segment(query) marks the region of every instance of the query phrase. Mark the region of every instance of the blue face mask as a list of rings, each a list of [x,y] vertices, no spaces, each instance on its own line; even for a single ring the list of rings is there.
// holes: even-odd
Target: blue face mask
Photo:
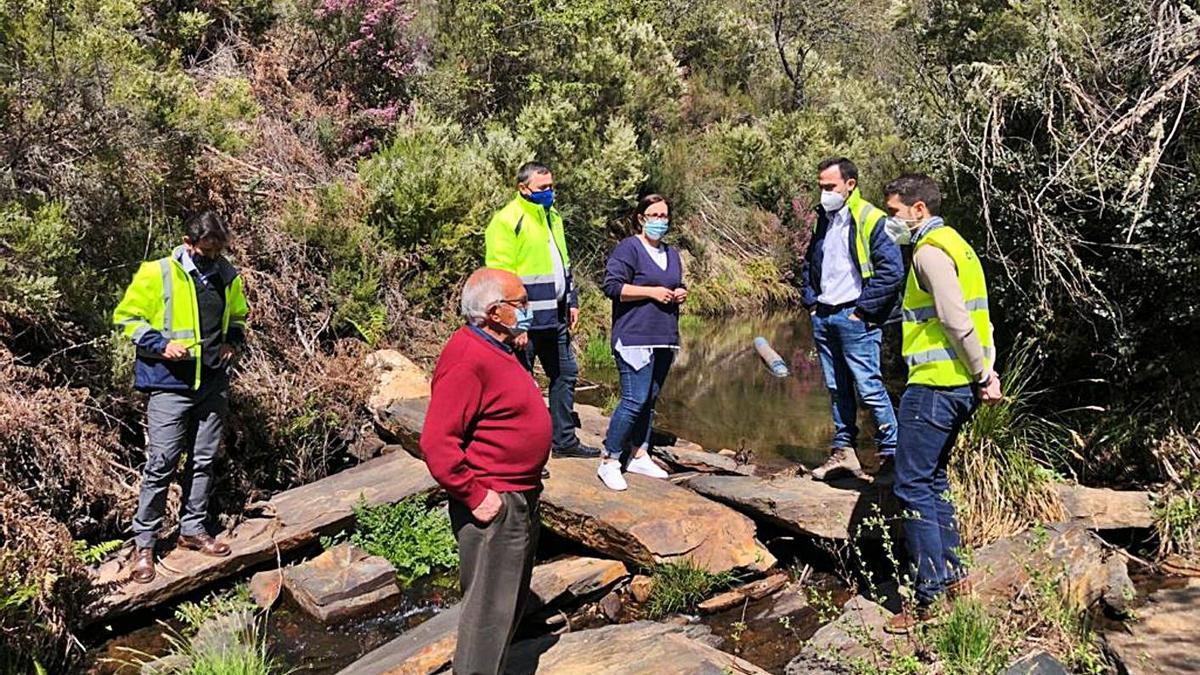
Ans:
[[[545,208],[549,208],[553,205],[555,196],[553,188],[548,188],[540,191],[532,192],[526,196],[528,200]]]
[[[649,218],[643,224],[643,232],[647,237],[656,241],[661,240],[669,230],[669,220],[665,218]]]
[[[510,332],[516,335],[528,332],[532,324],[534,316],[532,309],[528,308],[516,309],[516,325],[510,328]]]

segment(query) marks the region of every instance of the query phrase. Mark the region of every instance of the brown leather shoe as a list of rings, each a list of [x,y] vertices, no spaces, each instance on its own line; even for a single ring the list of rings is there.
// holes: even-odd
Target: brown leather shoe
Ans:
[[[936,609],[930,605],[918,605],[910,609],[907,609],[891,617],[883,628],[888,634],[905,635],[911,633],[921,624],[930,621],[936,617]]]
[[[214,557],[225,557],[230,555],[231,549],[227,543],[217,541],[212,535],[205,534],[193,536],[180,535],[178,541],[179,547],[190,550],[194,550],[206,555]]]
[[[137,583],[144,584],[149,583],[154,580],[156,573],[153,547],[137,548],[133,557],[132,580]]]

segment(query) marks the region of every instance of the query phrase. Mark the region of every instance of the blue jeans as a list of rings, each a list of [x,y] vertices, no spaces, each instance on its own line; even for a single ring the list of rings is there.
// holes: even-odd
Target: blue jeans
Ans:
[[[576,431],[573,413],[574,399],[579,370],[572,348],[569,330],[564,322],[559,328],[530,331],[527,351],[517,354],[523,365],[532,373],[535,358],[540,362],[549,382],[549,409],[552,421],[553,437],[553,450],[571,450],[580,444]]]
[[[857,419],[857,400],[861,399],[862,403],[872,414],[877,427],[875,440],[878,454],[884,456],[896,453],[897,429],[895,412],[882,378],[880,363],[882,329],[878,326],[868,326],[865,322],[849,318],[852,307],[833,312],[819,310],[812,316],[813,336],[819,354],[826,383],[831,397],[834,428],[833,447],[856,448],[858,432]]]
[[[606,435],[603,452],[604,458],[619,459],[626,450],[648,444],[650,438],[655,404],[674,359],[675,351],[671,349],[661,348],[654,350],[650,363],[637,370],[628,365],[619,354],[614,354],[619,371],[621,391],[620,400],[612,415]]]
[[[917,601],[922,604],[932,603],[947,585],[964,575],[958,555],[961,542],[953,504],[948,500],[949,486],[947,466],[958,435],[978,404],[970,386],[948,389],[937,389],[919,385],[909,385],[901,398],[900,411],[899,445],[895,457],[894,493],[907,516],[904,521],[904,532],[916,583]]]

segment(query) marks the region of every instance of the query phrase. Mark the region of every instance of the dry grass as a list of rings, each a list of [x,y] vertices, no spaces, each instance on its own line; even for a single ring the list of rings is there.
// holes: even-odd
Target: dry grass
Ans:
[[[1026,350],[1017,349],[1009,360],[1008,371],[1003,375],[1004,401],[995,406],[981,406],[960,436],[950,467],[951,484],[964,546],[977,547],[1020,532],[1035,524],[1060,521],[1066,514],[1056,489],[1059,478],[1043,463],[1053,446],[1071,442],[1068,430],[1033,413],[1030,400],[1033,395],[1029,388],[1033,375],[1032,363]]]

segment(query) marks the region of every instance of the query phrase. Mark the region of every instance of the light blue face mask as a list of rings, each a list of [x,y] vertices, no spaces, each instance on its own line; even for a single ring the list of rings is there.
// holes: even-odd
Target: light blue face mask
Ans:
[[[656,241],[661,240],[669,230],[669,220],[665,218],[651,218],[644,221],[643,226],[643,231],[646,236]]]
[[[532,324],[534,316],[532,309],[528,307],[516,310],[516,324],[510,328],[510,332],[514,335],[518,335],[528,332]]]

